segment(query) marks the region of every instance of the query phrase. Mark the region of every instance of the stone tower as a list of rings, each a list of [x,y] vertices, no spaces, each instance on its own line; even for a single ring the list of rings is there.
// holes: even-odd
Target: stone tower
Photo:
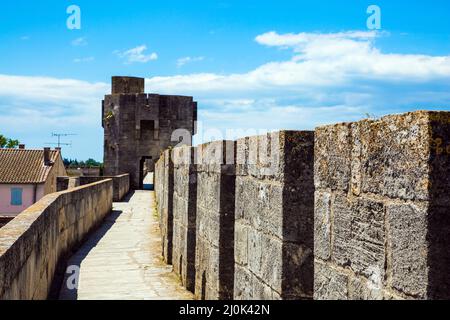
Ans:
[[[112,94],[106,95],[102,105],[102,125],[104,129],[104,175],[108,176],[129,173],[132,189],[142,189],[144,176],[148,172],[153,172],[155,162],[160,158],[160,153],[171,146],[183,144],[192,145],[192,137],[195,133],[195,122],[197,118],[197,104],[192,97],[151,94],[145,94],[145,82],[144,78],[126,77],[112,77]]]

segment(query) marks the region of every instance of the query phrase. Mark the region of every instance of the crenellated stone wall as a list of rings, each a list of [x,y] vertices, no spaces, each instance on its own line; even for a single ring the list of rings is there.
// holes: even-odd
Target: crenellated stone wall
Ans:
[[[198,160],[197,180],[196,239],[195,267],[196,271],[195,294],[198,299],[217,300],[231,300],[233,296],[234,268],[234,224],[235,202],[235,173],[236,143],[232,141],[217,141],[198,146],[197,152]]]
[[[315,286],[314,299],[450,299],[450,239],[448,235],[450,228],[449,210],[450,172],[450,112],[415,112],[384,117],[379,120],[366,120],[354,123],[346,123],[318,128],[316,132],[315,159]]]
[[[48,195],[20,214],[12,221],[0,230],[0,300],[33,300],[47,299],[52,290],[58,290],[56,282],[58,270],[63,270],[65,260],[74,248],[81,243],[87,234],[94,229],[112,209],[113,189],[113,180],[103,180],[103,181],[70,190]]]
[[[167,150],[162,153],[159,161],[155,165],[155,185],[158,186],[158,192],[156,192],[157,209],[158,211],[160,222],[160,227],[162,242],[162,254],[164,261],[168,264],[172,264],[173,218],[173,196],[174,188],[173,163],[170,150]]]
[[[313,154],[314,132],[282,131],[266,135],[240,139],[237,144],[236,208],[235,213],[235,270],[234,299],[312,299],[313,275],[313,215],[314,210],[313,177]]]
[[[57,191],[62,191],[97,182],[107,179],[113,179],[113,202],[120,202],[128,193],[130,189],[130,174],[124,174],[116,176],[89,176],[67,177],[57,177]]]
[[[186,146],[172,149],[173,172],[174,180],[173,195],[173,238],[172,259],[174,272],[180,276],[183,284],[189,290],[194,292],[195,288],[195,261],[196,239],[196,211],[197,189],[197,168],[195,156],[196,148]]]
[[[115,176],[79,176],[80,185],[84,185],[89,184],[107,179],[113,179],[113,202],[119,202],[129,193],[130,187],[130,174],[122,174]]]
[[[173,259],[175,272],[181,274],[184,283],[200,299],[229,299],[229,288],[233,290],[233,299],[371,299],[450,299],[450,218],[450,112],[418,112],[319,127],[314,132],[284,131],[240,139],[236,143],[219,141],[199,146],[197,156],[194,148],[175,148],[171,154],[174,164],[173,173],[165,169],[164,158],[157,165],[155,188],[158,199],[173,196],[173,221],[161,220],[162,230],[173,227]],[[173,192],[163,183],[173,177]],[[207,164],[201,158],[209,149],[215,151],[209,154]],[[158,210],[163,213],[165,205],[159,205]],[[229,285],[232,276],[234,285]]]

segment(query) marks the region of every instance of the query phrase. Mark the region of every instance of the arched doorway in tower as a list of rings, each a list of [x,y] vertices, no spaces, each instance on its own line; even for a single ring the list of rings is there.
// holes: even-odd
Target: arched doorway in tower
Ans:
[[[145,156],[140,159],[139,174],[139,189],[144,190],[153,190],[154,188],[154,167],[151,162],[152,158],[151,156]]]

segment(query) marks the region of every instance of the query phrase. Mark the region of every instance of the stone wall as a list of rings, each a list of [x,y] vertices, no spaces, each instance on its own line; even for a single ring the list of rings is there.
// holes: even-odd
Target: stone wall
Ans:
[[[57,191],[62,191],[72,189],[81,186],[104,180],[109,179],[113,180],[113,202],[119,202],[129,193],[130,187],[129,174],[122,174],[124,175],[112,176],[90,176],[68,177],[57,177]]]
[[[173,164],[170,150],[166,150],[162,154],[155,166],[155,189],[157,205],[157,209],[159,214],[162,243],[162,254],[164,261],[168,264],[172,264],[172,250],[173,228],[173,194],[174,190],[173,173]]]
[[[201,299],[228,299],[229,288],[233,290],[233,299],[385,299],[450,299],[450,220],[448,216],[450,187],[450,112],[427,112],[423,111],[316,128],[315,132],[283,131],[262,136],[242,138],[236,142],[236,165],[223,165],[224,157],[234,158],[227,152],[217,152],[225,142],[216,142],[199,146],[197,160],[194,148],[175,148],[171,154],[174,165],[173,172],[167,170],[164,159],[157,166],[156,188],[160,212],[166,210],[166,198],[173,196],[173,263],[175,272],[182,275],[183,283]],[[168,218],[160,222],[164,231],[172,226]],[[164,183],[173,177],[173,190]],[[234,270],[227,266],[233,258]],[[230,277],[234,279],[233,286],[228,285]],[[217,158],[219,163],[207,163]],[[170,243],[166,242],[166,250],[170,250]],[[230,223],[230,216],[234,216],[234,223]]]
[[[112,77],[112,94],[105,96],[102,107],[102,124],[104,128],[104,175],[112,176],[126,172],[130,174],[131,189],[143,189],[143,182],[146,172],[152,172],[161,152],[168,148],[178,145],[181,139],[184,144],[191,145],[197,118],[197,104],[192,97],[151,94],[144,94],[144,79],[124,77]]]
[[[12,220],[14,219],[14,217],[8,216],[0,216],[0,228],[1,228]]]
[[[234,299],[312,299],[313,275],[313,217],[314,213],[313,174],[313,154],[314,132],[305,132],[283,131],[266,135],[240,139],[237,144],[236,204],[235,213],[235,266]]]
[[[322,127],[316,130],[315,160],[315,274],[314,299],[450,299],[450,237],[449,201],[450,181],[450,112],[415,112],[401,115],[388,116],[380,119]]]
[[[66,176],[61,176],[63,177],[57,177],[57,183],[56,181],[57,188],[57,192],[58,192],[70,189],[69,188],[69,185],[70,177]]]
[[[63,177],[57,177],[57,192],[75,188],[80,186],[80,178],[79,176],[73,177],[65,176],[61,176]],[[97,181],[102,181],[100,180],[94,180]]]
[[[104,180],[105,179],[113,179],[113,202],[120,202],[128,193],[130,189],[130,174],[121,174],[123,175],[111,176],[96,176],[98,177],[90,176],[79,176],[80,181],[80,185],[84,185]]]
[[[220,300],[228,300],[233,298],[234,266],[234,220],[235,198],[235,141],[217,141],[198,146],[197,202],[196,217],[196,243],[195,266],[196,271],[195,292],[197,299]]]
[[[174,168],[173,173],[174,177],[173,206],[173,245],[172,257],[174,273],[180,275],[183,285],[189,290],[194,292],[195,288],[195,265],[196,231],[196,211],[197,189],[197,167],[195,159],[196,148],[186,146],[173,149],[172,153],[172,157]]]
[[[112,209],[113,187],[112,179],[99,182],[70,190],[48,195],[23,212],[0,230],[0,300],[7,299],[47,299],[52,288],[57,270],[63,268],[64,261],[74,248],[81,243],[88,233],[94,229]]]

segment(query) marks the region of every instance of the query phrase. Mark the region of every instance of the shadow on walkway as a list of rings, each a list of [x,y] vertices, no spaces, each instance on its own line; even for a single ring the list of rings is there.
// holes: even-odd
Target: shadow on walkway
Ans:
[[[114,202],[117,203],[129,203],[134,195],[135,195],[136,191],[134,190],[130,190],[128,194],[120,201],[118,202]]]
[[[78,296],[78,292],[77,287],[78,287],[81,264],[93,248],[95,248],[99,242],[111,228],[123,212],[119,210],[113,210],[104,220],[100,226],[92,233],[87,238],[78,251],[68,261],[63,281],[61,285],[59,297],[60,300],[77,300]],[[126,196],[123,202],[129,202],[134,192]]]

